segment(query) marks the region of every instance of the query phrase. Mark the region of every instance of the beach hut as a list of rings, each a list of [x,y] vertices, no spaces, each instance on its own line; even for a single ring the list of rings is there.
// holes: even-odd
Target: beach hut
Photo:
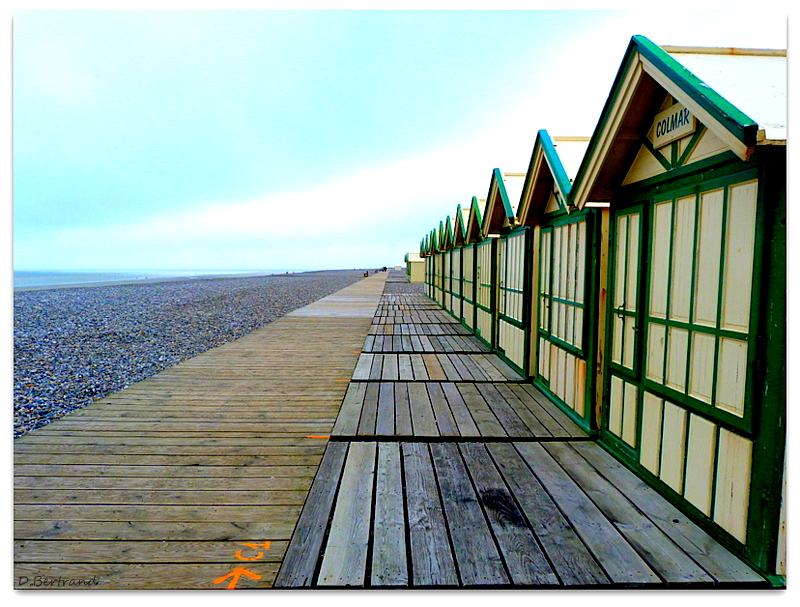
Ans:
[[[453,237],[451,253],[451,306],[450,311],[453,316],[461,321],[463,320],[463,255],[466,232],[466,223],[468,220],[468,209],[463,209],[460,204],[457,207],[455,216],[453,220]]]
[[[569,137],[551,138],[547,131],[543,130],[537,134],[517,213],[519,225],[532,231],[533,252],[532,285],[524,290],[531,305],[529,372],[532,382],[563,409],[589,433],[597,429],[593,403],[594,385],[591,374],[596,364],[597,303],[595,281],[597,231],[600,225],[599,209],[588,208],[578,211],[568,207],[571,182],[585,153],[590,138]]]
[[[411,283],[423,283],[425,279],[425,261],[420,255],[420,254],[408,252],[405,256],[406,269],[406,273]]]
[[[480,231],[482,212],[481,203],[476,197],[472,197],[469,207],[462,215],[462,219],[464,227],[463,243],[461,247],[462,265],[461,277],[462,307],[461,321],[467,328],[474,329],[476,308],[475,301],[477,291],[475,286],[476,274],[476,251],[477,243],[481,240]]]
[[[598,334],[597,391],[603,398],[598,441],[730,548],[769,574],[785,574],[785,514],[783,510],[785,434],[785,296],[786,64],[785,51],[660,47],[637,35],[630,42],[567,202],[579,212],[599,203],[609,205],[609,222],[599,254],[609,262],[599,270],[595,294],[603,305],[604,324]]]
[[[525,179],[525,173],[503,173],[498,169],[493,169],[482,226],[483,238],[494,242],[494,267],[493,280],[489,281],[491,309],[488,313],[492,321],[492,346],[513,366],[525,374],[527,364],[527,355],[529,303],[525,295],[529,280],[529,228],[518,225],[515,211]]]

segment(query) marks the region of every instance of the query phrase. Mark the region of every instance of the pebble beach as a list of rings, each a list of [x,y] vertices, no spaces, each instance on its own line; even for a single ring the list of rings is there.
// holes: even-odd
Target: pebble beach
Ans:
[[[194,279],[100,286],[21,291],[14,293],[14,436],[19,437],[90,403],[212,348],[230,342],[286,314],[361,280],[364,270],[341,270],[254,277]]]

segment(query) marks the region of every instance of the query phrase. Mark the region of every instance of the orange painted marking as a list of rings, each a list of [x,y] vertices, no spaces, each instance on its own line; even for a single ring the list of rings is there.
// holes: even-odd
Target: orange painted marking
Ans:
[[[329,436],[321,436],[308,435],[310,436],[306,436],[306,438],[315,439],[328,439],[331,437]]]
[[[351,353],[358,354],[363,353],[360,351],[351,351]]]
[[[229,578],[231,578],[231,580],[226,589],[235,589],[239,580],[243,575],[255,580],[262,579],[262,576],[254,573],[242,567],[237,567],[230,573],[213,581],[214,584],[220,584]]]
[[[348,382],[351,380],[349,379],[335,379],[335,381]]]
[[[258,543],[242,542],[242,545],[255,549],[259,548],[263,548],[264,550],[268,550],[271,545],[271,541],[263,541],[265,542]]]

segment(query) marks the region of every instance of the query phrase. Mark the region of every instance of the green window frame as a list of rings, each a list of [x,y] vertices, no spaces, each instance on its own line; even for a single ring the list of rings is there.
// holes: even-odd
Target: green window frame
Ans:
[[[646,301],[642,311],[642,356],[635,357],[642,363],[641,384],[648,391],[719,423],[740,431],[752,432],[755,396],[753,371],[758,348],[756,342],[759,302],[757,269],[760,265],[761,247],[757,237],[761,232],[758,176],[756,171],[747,171],[652,196],[648,204],[650,220],[647,255]],[[736,237],[750,242],[752,254],[743,256],[737,253],[742,244],[731,240]],[[669,226],[669,238],[658,238],[663,226]],[[698,372],[704,360],[706,373]],[[741,295],[742,289],[748,289],[749,297]]]

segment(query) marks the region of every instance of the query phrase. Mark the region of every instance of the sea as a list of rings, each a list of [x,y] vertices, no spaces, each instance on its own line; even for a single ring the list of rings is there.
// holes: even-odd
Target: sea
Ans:
[[[112,283],[194,278],[261,276],[290,273],[307,271],[302,269],[234,270],[160,270],[68,270],[48,271],[14,270],[13,275],[14,289],[88,285],[99,285]]]

